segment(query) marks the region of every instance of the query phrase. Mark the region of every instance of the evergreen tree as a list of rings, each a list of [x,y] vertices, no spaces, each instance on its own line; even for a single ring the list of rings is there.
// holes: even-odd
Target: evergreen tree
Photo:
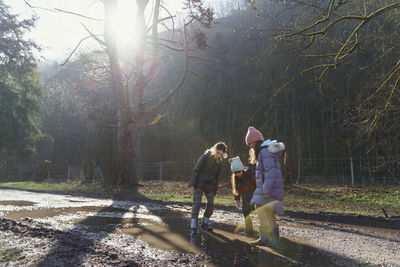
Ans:
[[[0,126],[0,152],[10,153],[20,158],[26,158],[32,155],[35,150],[35,143],[41,136],[40,126],[41,116],[41,101],[42,93],[39,80],[39,75],[36,62],[32,53],[32,49],[38,49],[38,47],[34,42],[24,39],[24,33],[30,30],[34,25],[35,19],[19,20],[17,15],[10,14],[7,6],[0,0]]]

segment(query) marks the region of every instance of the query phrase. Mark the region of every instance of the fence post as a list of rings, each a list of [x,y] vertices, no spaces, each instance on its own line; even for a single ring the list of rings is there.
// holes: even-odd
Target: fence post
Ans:
[[[160,165],[159,180],[162,180],[163,172],[163,163],[161,160]]]
[[[298,171],[296,184],[298,184],[300,179],[301,165],[301,159],[299,156],[298,161]]]
[[[352,186],[354,186],[354,172],[353,163],[353,159],[354,158],[350,157],[350,161],[351,173]]]
[[[69,165],[68,167],[67,180],[70,180],[71,176],[71,169]]]
[[[101,170],[99,166],[97,166],[97,169],[102,180],[104,181],[104,178],[102,174]]]

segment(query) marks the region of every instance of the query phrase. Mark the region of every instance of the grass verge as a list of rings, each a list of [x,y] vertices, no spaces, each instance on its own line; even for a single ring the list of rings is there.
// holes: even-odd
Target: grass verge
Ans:
[[[379,215],[384,216],[383,208],[389,216],[400,215],[400,187],[362,187],[340,186],[310,186],[302,185],[300,186],[294,186],[285,190],[285,202],[286,206],[293,210],[320,212],[326,212],[347,213],[367,215]]]
[[[79,181],[57,182],[39,182],[25,181],[23,182],[0,182],[0,187],[4,187],[16,189],[29,190],[41,191],[46,192],[77,192],[77,193],[81,192],[83,193],[88,192],[96,194],[101,194],[109,192],[104,186],[100,184],[96,184],[82,183]]]
[[[324,186],[296,185],[289,188],[285,189],[285,206],[286,210],[313,212],[333,212],[347,214],[377,215],[384,216],[383,209],[391,216],[400,215],[400,187],[361,187],[339,186]],[[192,203],[192,194],[187,186],[187,182],[165,181],[142,181],[143,186],[138,188],[138,194],[133,190],[123,190],[122,194],[126,197],[137,197],[165,201],[172,201],[188,203]],[[58,183],[46,182],[14,182],[0,183],[0,187],[4,187],[31,190],[37,190],[47,192],[73,192],[85,194],[94,194],[102,196],[111,196],[114,192],[110,189],[100,184],[87,184],[76,181],[71,182]],[[215,200],[216,205],[233,205],[234,201],[228,184],[223,184],[219,190]]]

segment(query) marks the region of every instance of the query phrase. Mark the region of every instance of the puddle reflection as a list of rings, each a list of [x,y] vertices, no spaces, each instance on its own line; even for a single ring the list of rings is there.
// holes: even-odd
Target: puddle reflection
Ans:
[[[301,241],[280,237],[280,249],[274,249],[268,246],[262,247],[254,247],[247,243],[254,239],[235,234],[235,220],[242,220],[241,215],[224,212],[216,212],[215,217],[219,222],[214,225],[214,233],[200,231],[195,235],[190,235],[189,223],[190,217],[190,207],[175,205],[165,206],[157,204],[141,202],[140,204],[136,202],[103,200],[86,201],[87,199],[70,197],[58,201],[55,208],[45,208],[43,202],[38,209],[10,211],[5,215],[9,218],[21,221],[25,218],[33,218],[32,223],[39,222],[43,224],[47,223],[52,227],[58,229],[85,229],[85,231],[95,233],[102,232],[98,239],[100,240],[108,237],[108,232],[126,236],[133,236],[146,242],[152,247],[173,251],[177,253],[194,253],[207,255],[207,265],[230,266],[300,266],[308,265],[313,266],[337,266],[338,264],[328,258],[327,253],[323,253]],[[13,200],[9,201],[0,201],[0,205],[25,206],[34,206],[35,202]],[[86,205],[76,207],[67,206],[71,203]],[[43,196],[47,203],[51,201]],[[301,227],[311,227],[309,226],[297,226]],[[225,219],[229,223],[224,223]]]

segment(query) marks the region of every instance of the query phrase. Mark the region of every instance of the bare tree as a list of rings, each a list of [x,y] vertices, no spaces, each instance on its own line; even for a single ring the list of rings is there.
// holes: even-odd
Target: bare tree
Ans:
[[[151,121],[146,121],[150,114],[154,112],[171,99],[182,86],[189,70],[189,60],[197,58],[192,53],[198,48],[204,48],[206,44],[205,34],[200,29],[204,27],[210,27],[213,20],[213,11],[204,7],[202,0],[186,0],[184,3],[186,11],[186,16],[181,28],[176,29],[175,18],[159,0],[154,1],[151,26],[146,26],[145,10],[150,0],[131,0],[136,2],[136,31],[139,32],[135,57],[128,80],[125,80],[121,66],[121,58],[117,41],[113,36],[114,15],[117,9],[118,0],[103,0],[104,8],[104,34],[95,34],[83,25],[89,35],[81,40],[66,61],[67,62],[83,41],[93,37],[104,50],[108,58],[109,82],[114,93],[116,104],[116,119],[113,127],[117,128],[116,140],[119,166],[117,176],[123,185],[138,184],[136,173],[136,150],[138,139],[138,132],[141,128],[149,126],[158,122],[161,116],[155,115]],[[184,56],[184,63],[180,77],[173,88],[167,91],[168,93],[151,106],[146,103],[144,97],[144,91],[154,77],[158,61],[160,48],[183,52]],[[173,33],[168,39],[159,38],[159,25],[163,26],[168,31]],[[60,9],[46,9],[53,12],[62,12],[89,19],[97,19]],[[129,84],[133,87],[134,103],[130,99],[128,90]],[[165,11],[167,17],[160,17],[161,9]],[[170,26],[166,25],[166,21],[171,21]],[[180,37],[176,37],[176,32],[180,33]],[[26,1],[33,8],[40,8],[33,6]],[[150,43],[151,49],[147,49]]]
[[[282,1],[272,0],[266,2],[270,5],[276,4],[280,6],[280,16],[286,9],[298,17],[288,22],[283,32],[274,38],[279,42],[275,47],[279,50],[279,43],[284,44],[293,40],[296,44],[296,54],[312,61],[312,64],[302,70],[282,84],[275,92],[275,96],[298,79],[306,75],[312,75],[314,81],[320,82],[331,70],[335,70],[353,60],[352,55],[365,50],[365,46],[370,46],[373,39],[382,39],[381,46],[377,48],[377,52],[374,56],[373,60],[365,64],[361,64],[357,67],[366,69],[390,55],[392,67],[383,74],[379,73],[380,84],[371,92],[367,93],[364,99],[360,99],[360,110],[371,110],[368,128],[368,135],[378,126],[378,120],[384,118],[387,113],[399,111],[395,101],[398,96],[398,92],[400,77],[400,58],[397,52],[399,47],[399,37],[396,33],[390,36],[391,40],[386,42],[382,28],[390,21],[398,31],[400,25],[398,19],[400,12],[400,3],[396,1],[380,1],[360,0],[354,1],[332,0],[327,1],[313,0],[288,0]],[[372,101],[379,96],[384,97],[385,101]],[[389,90],[389,94],[383,94],[384,90]],[[371,103],[375,108],[365,106]],[[257,5],[257,1],[252,4]],[[379,102],[379,106],[375,105]]]

